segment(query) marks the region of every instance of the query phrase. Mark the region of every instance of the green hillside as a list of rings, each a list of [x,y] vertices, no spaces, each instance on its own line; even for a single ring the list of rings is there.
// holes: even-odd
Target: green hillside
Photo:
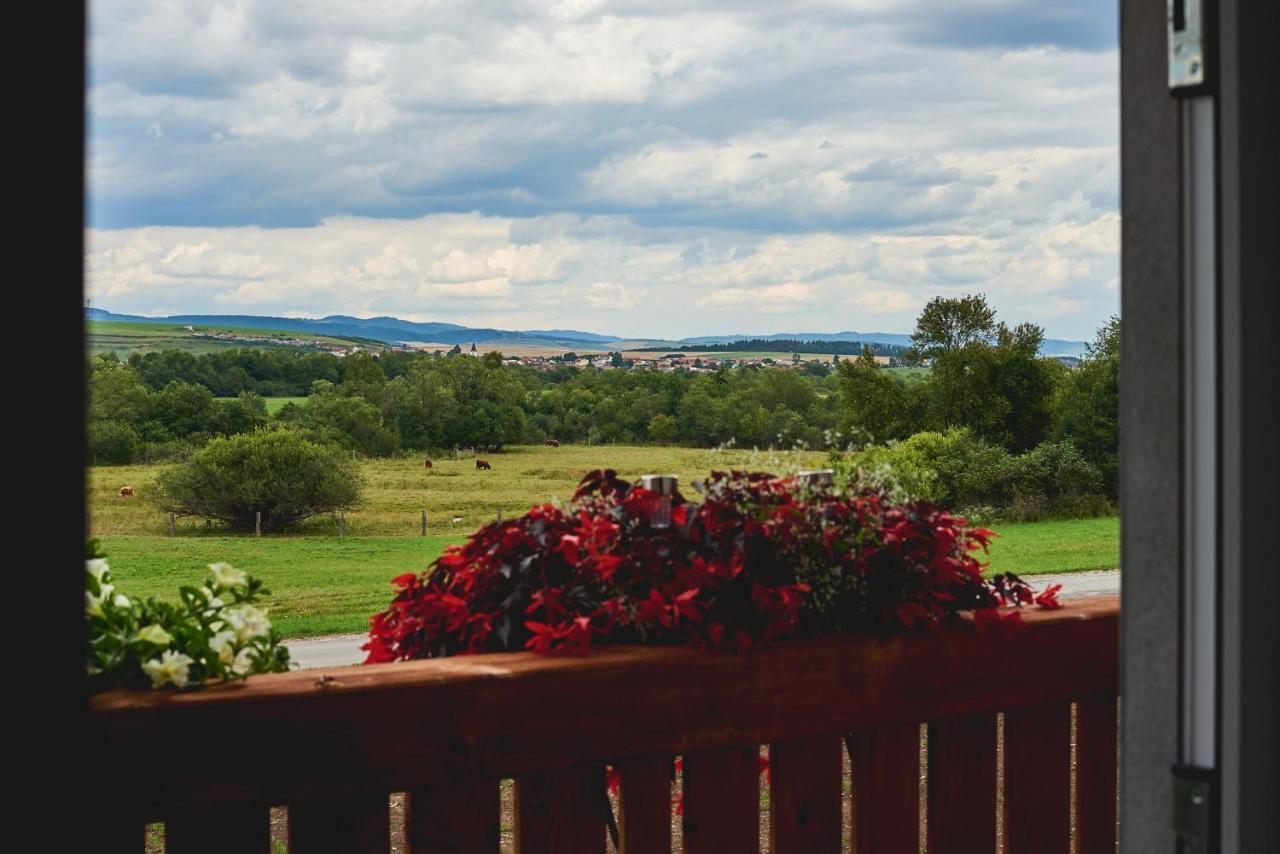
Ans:
[[[276,348],[314,349],[318,350],[339,347],[364,346],[382,347],[387,345],[370,339],[346,338],[291,331],[229,326],[189,326],[180,324],[87,320],[86,325],[86,342],[89,353],[115,352],[122,360],[135,351],[140,353],[176,349],[198,354],[233,348],[267,349]],[[235,336],[231,337],[208,337],[214,335]]]

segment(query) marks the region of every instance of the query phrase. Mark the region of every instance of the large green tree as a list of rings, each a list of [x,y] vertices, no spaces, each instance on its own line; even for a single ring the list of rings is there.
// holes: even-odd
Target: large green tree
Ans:
[[[1097,332],[1094,341],[1088,345],[1081,365],[1069,372],[1061,384],[1053,406],[1053,414],[1050,436],[1056,440],[1070,440],[1101,473],[1108,495],[1114,500],[1118,494],[1118,417],[1121,322],[1119,316],[1112,316]]]
[[[936,297],[930,300],[918,316],[912,336],[913,347],[921,357],[932,358],[946,352],[958,350],[974,344],[991,343],[994,339],[997,331],[995,310],[989,306],[983,294],[962,296],[958,298]]]

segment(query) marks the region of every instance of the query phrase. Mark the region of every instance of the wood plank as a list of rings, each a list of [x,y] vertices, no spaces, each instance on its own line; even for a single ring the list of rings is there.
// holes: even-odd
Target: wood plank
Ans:
[[[622,760],[615,765],[621,777],[619,796],[619,823],[620,837],[619,854],[670,854],[672,814],[671,791],[673,772],[673,760],[668,757]]]
[[[409,854],[494,854],[499,848],[500,836],[499,781],[493,780],[476,782],[461,781],[417,789],[407,793],[405,828]]]
[[[753,745],[747,746],[685,752],[683,756],[683,825],[685,854],[722,854],[729,852],[747,854],[758,851],[760,786],[759,781],[759,748]]]
[[[996,758],[997,736],[995,715],[978,716],[930,721],[928,727],[928,841],[930,854],[991,854],[995,851],[996,833]]]
[[[854,850],[860,854],[917,854],[919,847],[920,728],[916,723],[890,725],[853,733],[847,738],[852,768],[853,830]]]
[[[605,848],[607,803],[603,762],[538,772],[517,778],[515,786],[515,845],[518,854],[600,854]]]
[[[322,851],[343,854],[387,854],[390,848],[390,827],[389,794],[367,794],[347,797],[339,799],[315,799],[289,805],[289,854],[315,854]]]
[[[844,636],[782,641],[748,656],[680,648],[604,647],[584,657],[539,657],[528,653],[488,655],[258,676],[244,682],[189,692],[110,692],[93,697],[88,736],[103,766],[118,769],[117,783],[102,793],[103,807],[141,820],[157,820],[199,804],[212,809],[239,803],[286,803],[358,793],[369,788],[403,791],[458,779],[496,779],[575,762],[619,760],[855,730],[884,724],[962,716],[1117,691],[1118,685],[1118,606],[1102,599],[1071,603],[1060,611],[1028,611],[1016,639],[954,625],[939,632],[876,638]],[[193,740],[218,744],[220,761],[237,773],[212,776],[200,763],[179,763],[159,776],[133,760],[140,745]]]
[[[1115,852],[1118,843],[1117,822],[1117,753],[1118,746],[1117,698],[1109,693],[1081,699],[1077,702],[1076,771],[1076,818],[1077,850],[1089,854],[1096,852]]]
[[[770,807],[771,811],[770,832],[772,854],[826,854],[840,851],[842,842],[842,774],[843,738],[837,734],[776,741],[770,746],[769,757]]]
[[[1055,703],[1008,711],[1005,715],[1004,737],[1005,793],[1005,849],[1008,854],[1069,854],[1070,812],[1070,703]]]
[[[165,821],[165,854],[223,854],[228,851],[259,852],[266,854],[270,851],[270,820],[268,806],[227,808],[212,812],[175,816]]]

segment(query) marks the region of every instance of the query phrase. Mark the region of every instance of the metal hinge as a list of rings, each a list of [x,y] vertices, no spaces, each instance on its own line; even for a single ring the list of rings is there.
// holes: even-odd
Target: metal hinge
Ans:
[[[1205,22],[1204,5],[1211,0],[1167,0],[1168,14],[1168,79],[1170,89],[1175,91],[1203,87],[1206,83],[1206,72],[1204,28]]]
[[[1174,783],[1174,826],[1179,845],[1179,854],[1212,854],[1216,849],[1212,835],[1213,797],[1214,771],[1210,769],[1192,766],[1177,765],[1173,767]]]

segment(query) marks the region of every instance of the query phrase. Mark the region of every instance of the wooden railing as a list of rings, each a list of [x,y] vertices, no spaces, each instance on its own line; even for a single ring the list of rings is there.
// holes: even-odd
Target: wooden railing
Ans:
[[[1026,611],[1026,627],[1011,633],[979,633],[962,626],[934,635],[794,640],[748,656],[667,648],[602,648],[581,659],[505,654],[279,674],[190,693],[114,692],[93,698],[91,719],[101,851],[142,851],[144,823],[163,820],[169,853],[268,851],[268,808],[287,805],[289,851],[388,852],[390,845],[388,793],[405,792],[404,845],[413,853],[497,851],[500,779],[515,778],[514,843],[519,854],[604,852],[610,811],[604,792],[606,762],[622,772],[617,811],[621,853],[669,852],[672,842],[671,759],[682,756],[682,845],[686,854],[756,852],[760,843],[759,746],[769,745],[768,847],[776,854],[842,851],[842,764],[846,748],[852,765],[852,847],[865,854],[928,851],[993,852],[1040,854],[1115,851],[1118,651],[1118,601],[1070,602],[1062,611]],[[927,797],[921,798],[921,763],[927,764]],[[921,749],[920,723],[927,723],[927,753]]]

